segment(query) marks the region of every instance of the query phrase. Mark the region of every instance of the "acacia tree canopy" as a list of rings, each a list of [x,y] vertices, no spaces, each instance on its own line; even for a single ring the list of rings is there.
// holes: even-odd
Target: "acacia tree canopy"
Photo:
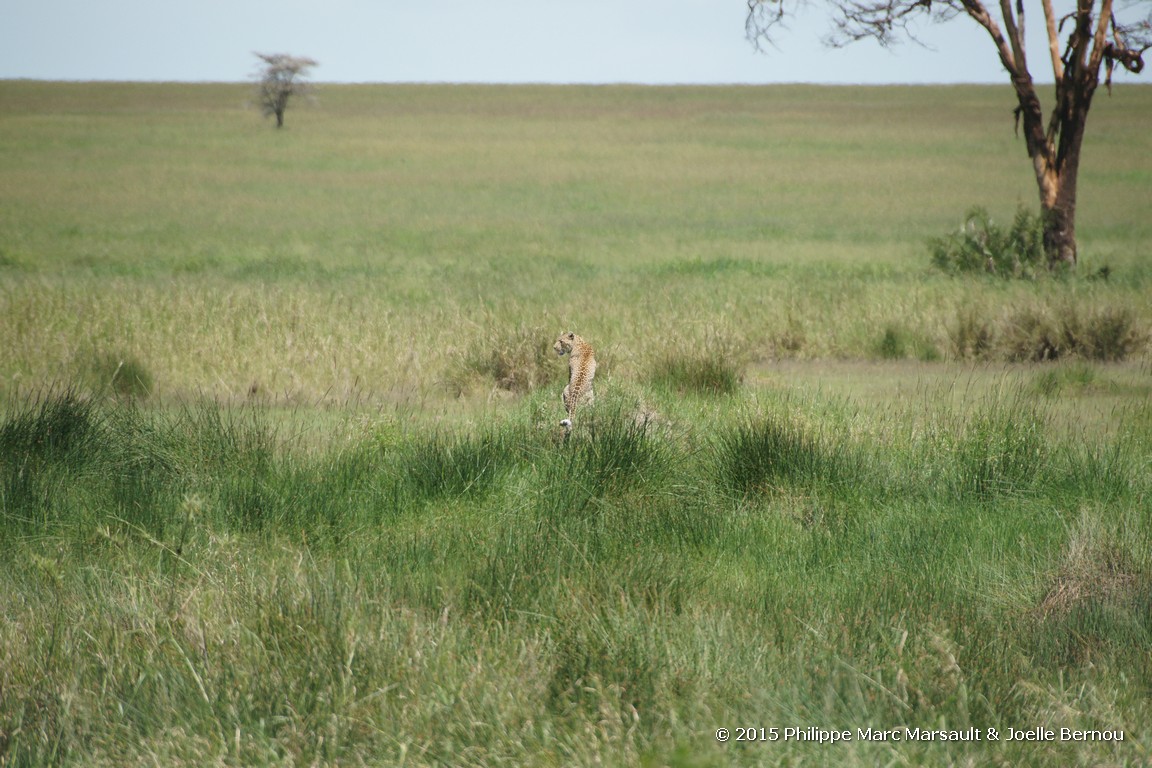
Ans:
[[[1036,176],[1044,224],[1044,243],[1050,266],[1076,264],[1075,216],[1077,177],[1087,115],[1103,70],[1105,86],[1110,90],[1113,72],[1118,66],[1132,73],[1143,72],[1145,52],[1152,48],[1152,3],[1148,0],[1072,0],[1066,9],[1058,9],[1050,0],[948,0],[822,0],[831,12],[831,30],[824,43],[837,47],[870,38],[887,47],[904,38],[915,40],[915,25],[924,22],[946,22],[963,16],[980,25],[985,31],[1014,88],[1018,104],[1014,113],[1018,132],[1022,123],[1026,148]],[[1036,92],[1025,42],[1025,12],[1039,3],[1049,48],[1045,53],[1055,81],[1055,104],[1046,119]],[[746,35],[758,49],[771,40],[797,8],[810,0],[747,0]]]
[[[265,115],[275,115],[278,129],[284,125],[284,114],[291,96],[305,92],[308,86],[305,79],[310,69],[318,65],[316,61],[310,58],[281,53],[274,54],[254,53],[263,62],[257,86],[259,102]]]

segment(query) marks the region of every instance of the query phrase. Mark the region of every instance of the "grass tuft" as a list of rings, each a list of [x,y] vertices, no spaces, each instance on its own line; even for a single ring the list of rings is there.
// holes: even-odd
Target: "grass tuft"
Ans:
[[[748,422],[720,434],[716,446],[721,484],[729,491],[739,495],[758,494],[772,491],[783,486],[815,486],[842,487],[851,482],[859,464],[852,448],[836,440],[826,440],[814,433],[807,424],[794,418],[767,417],[757,422]]]
[[[990,499],[1002,494],[1027,493],[1046,480],[1049,456],[1046,429],[1048,418],[1045,410],[1017,398],[1011,402],[998,401],[976,414],[963,430],[954,449],[959,495],[964,496],[972,494],[981,499]]]
[[[899,325],[889,324],[875,346],[874,351],[879,358],[887,360],[896,360],[905,359],[911,356],[925,362],[937,361],[940,357],[939,351],[931,342]]]
[[[975,309],[968,308],[958,312],[957,318],[949,332],[953,352],[958,359],[988,360],[994,353],[996,338],[992,324]]]
[[[513,447],[498,435],[465,436],[437,434],[430,437],[418,437],[400,453],[400,474],[416,499],[423,502],[446,497],[480,497],[491,490],[514,457]]]
[[[1149,338],[1149,332],[1140,325],[1132,311],[1125,307],[1108,306],[1086,311],[1070,301],[1059,308],[1043,307],[1029,307],[1019,310],[1009,319],[1003,334],[1007,360],[1018,362],[1044,362],[1072,357],[1103,362],[1118,362],[1126,360],[1145,349]]]
[[[509,331],[491,334],[489,338],[478,341],[459,353],[448,378],[450,386],[457,394],[465,393],[478,381],[488,387],[519,394],[530,393],[539,387],[562,380],[567,366],[558,362],[552,348],[554,338],[542,327],[519,326]]]
[[[719,354],[691,355],[673,354],[664,357],[657,362],[648,379],[652,385],[680,393],[687,393],[703,395],[732,395],[738,391],[743,380],[742,366],[728,356]]]
[[[152,374],[144,363],[132,356],[107,354],[95,356],[91,362],[88,373],[97,391],[109,391],[118,396],[130,398],[144,399],[150,396],[153,390],[154,383]]]
[[[89,450],[99,447],[103,423],[102,415],[93,400],[80,394],[74,388],[40,394],[30,401],[17,406],[0,427],[0,456],[6,465],[16,467],[31,459],[36,458],[60,462],[82,461]]]
[[[885,330],[877,345],[876,352],[881,359],[902,359],[906,356],[907,344],[904,331],[890,324]]]
[[[667,444],[658,435],[658,431],[652,423],[630,417],[620,408],[614,409],[605,404],[594,413],[587,411],[585,427],[575,429],[571,439],[558,451],[548,457],[544,487],[549,490],[551,508],[577,510],[586,509],[599,500],[640,487],[658,484],[671,469],[672,461]]]
[[[1060,562],[1049,579],[1037,611],[1041,641],[1066,664],[1081,663],[1108,646],[1124,648],[1133,643],[1146,645],[1152,637],[1152,615],[1148,614],[1147,607],[1152,599],[1152,574],[1133,552],[1130,537],[1125,536],[1125,525],[1112,531],[1099,517],[1098,511],[1085,509],[1071,530]]]

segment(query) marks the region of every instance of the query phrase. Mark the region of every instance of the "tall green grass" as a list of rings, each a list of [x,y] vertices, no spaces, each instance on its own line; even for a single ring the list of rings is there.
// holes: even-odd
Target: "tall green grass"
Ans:
[[[740,398],[702,425],[681,422],[696,406],[686,401],[661,403],[665,427],[636,419],[619,396],[597,403],[566,442],[555,425],[535,422],[538,397],[481,425],[410,432],[389,418],[368,423],[355,436],[305,442],[298,420],[258,406],[142,409],[132,400],[90,398],[69,390],[49,392],[8,409],[0,426],[3,697],[0,702],[0,758],[7,764],[394,763],[449,764],[661,763],[754,764],[771,759],[871,762],[886,755],[917,763],[954,759],[1139,763],[1148,744],[1148,705],[1137,682],[1147,676],[1148,598],[1152,591],[1146,515],[1148,432],[1066,438],[1051,428],[1044,402],[1022,384],[1000,395],[951,406],[928,400],[930,420],[899,412],[865,414],[822,397]],[[1067,743],[717,744],[714,730],[744,723],[849,728],[1123,727],[1126,741],[1108,746]]]

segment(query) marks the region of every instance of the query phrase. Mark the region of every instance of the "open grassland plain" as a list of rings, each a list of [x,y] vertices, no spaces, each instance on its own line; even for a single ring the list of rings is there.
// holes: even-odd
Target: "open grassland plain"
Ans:
[[[1085,277],[1109,267],[1109,279],[1017,283],[955,280],[929,266],[927,241],[959,227],[969,206],[982,205],[1006,224],[1020,205],[1034,206],[1035,186],[1022,144],[1013,134],[1010,92],[999,88],[735,88],[327,86],[290,110],[286,129],[276,131],[246,104],[246,86],[6,83],[0,84],[0,359],[5,360],[0,395],[78,376],[98,379],[125,360],[148,372],[152,394],[168,401],[203,395],[238,401],[254,393],[287,404],[359,401],[420,402],[537,384],[534,349],[567,328],[594,339],[607,372],[639,380],[684,351],[739,357],[753,375],[777,359],[1025,359],[1036,354],[1029,337],[1062,316],[1086,325],[1130,322],[1138,331],[1152,325],[1149,192],[1152,187],[1152,88],[1122,87],[1096,101],[1081,174],[1079,224]]]
[[[1031,281],[949,276],[930,267],[928,240],[957,228],[973,204],[1006,221],[1036,197],[1007,88],[325,86],[289,110],[283,131],[261,120],[244,85],[0,83],[0,766],[267,765],[1146,765],[1152,757],[1152,300],[1152,88],[1121,86],[1096,100],[1080,178],[1080,273]],[[569,441],[558,424],[565,363],[550,352],[557,333],[571,328],[598,346],[597,404],[580,413]]]

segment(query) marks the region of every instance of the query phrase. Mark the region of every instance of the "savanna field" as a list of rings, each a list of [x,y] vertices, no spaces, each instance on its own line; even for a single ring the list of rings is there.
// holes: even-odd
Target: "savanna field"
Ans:
[[[1080,174],[1077,273],[1010,279],[934,267],[933,243],[958,232],[975,205],[1006,229],[1037,198],[1009,87],[317,86],[314,100],[293,102],[282,131],[261,119],[248,85],[0,82],[0,766],[1148,765],[1152,745],[1152,87],[1121,83],[1095,97]],[[568,441],[559,425],[567,366],[550,348],[569,329],[597,347],[596,404],[580,412]]]

